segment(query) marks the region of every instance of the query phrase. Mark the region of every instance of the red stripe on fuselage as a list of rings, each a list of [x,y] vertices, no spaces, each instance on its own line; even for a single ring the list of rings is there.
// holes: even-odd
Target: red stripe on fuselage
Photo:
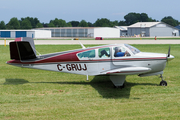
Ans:
[[[101,46],[93,47],[85,49],[74,50],[74,51],[72,50],[66,53],[62,54],[64,52],[59,52],[59,55],[55,55],[53,56],[52,54],[52,57],[49,53],[49,57],[36,59],[37,60],[31,60],[33,61],[29,60],[25,61],[24,59],[24,61],[14,60],[9,61],[6,63],[15,63],[32,64],[45,63],[49,63],[64,62],[77,62],[82,61],[84,60],[79,60],[77,56],[75,55],[78,53],[87,51],[100,48],[106,47],[117,46],[115,45],[104,45],[106,46]],[[15,41],[22,41],[22,38],[16,38]],[[98,60],[92,60],[95,61],[100,61]],[[90,60],[86,60],[84,61],[88,61]]]
[[[52,57],[40,60],[39,60],[32,62],[27,61],[26,63],[25,61],[21,62],[20,60],[13,60],[6,62],[9,63],[25,64],[33,64],[48,63],[52,63],[67,62],[88,62],[86,63],[91,62],[89,63],[94,62],[109,62],[107,61],[112,62],[116,62],[120,61],[118,62],[124,61],[122,62],[126,61],[124,62],[128,61],[126,62],[133,61],[141,61],[145,60],[143,61],[150,60],[166,60],[166,57],[161,57],[145,58],[134,58],[118,59],[102,59],[86,60],[79,60],[77,56],[76,57],[76,53],[80,53],[78,52],[80,51],[72,53],[68,53],[60,55],[59,55]]]

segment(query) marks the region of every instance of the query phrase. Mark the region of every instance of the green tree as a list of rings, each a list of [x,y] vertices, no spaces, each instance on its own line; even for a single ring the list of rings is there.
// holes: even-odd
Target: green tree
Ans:
[[[141,22],[148,22],[149,18],[147,14],[146,13],[142,13],[140,14],[141,20]]]
[[[59,19],[59,27],[67,27],[66,21],[61,19]]]
[[[97,19],[95,23],[94,24],[95,27],[112,27],[112,24],[110,20],[106,18],[100,18],[102,19]]]
[[[37,28],[42,27],[42,25],[38,19],[39,18],[33,18],[33,22],[35,27]]]
[[[84,20],[81,20],[81,21],[78,26],[79,27],[88,27],[88,23]]]
[[[51,20],[49,24],[50,25],[54,25],[55,27],[59,27],[58,24],[59,26],[59,22],[58,18],[55,18],[55,20]]]
[[[21,23],[21,29],[32,29],[31,23],[28,19],[24,19]]]
[[[117,20],[111,22],[111,27],[118,26],[118,24],[119,24]]]
[[[72,21],[68,22],[71,23],[72,27],[78,27],[79,23],[79,21]]]
[[[161,21],[165,23],[175,27],[175,26],[179,25],[179,24],[178,20],[176,20],[172,17],[170,16],[166,16],[168,17],[164,17]]]
[[[33,28],[36,28],[38,23],[40,23],[40,22],[37,18],[29,17],[24,18],[27,19],[30,21]]]
[[[67,27],[72,27],[71,23],[69,21],[67,24]]]
[[[50,23],[53,23],[55,27],[67,27],[66,21],[61,19],[55,18],[55,19],[50,21]]]
[[[121,26],[127,26],[126,22],[124,21],[119,21],[118,25]]]
[[[148,18],[148,22],[158,22],[158,20],[154,19],[153,20],[150,16],[150,18]]]
[[[138,17],[139,16],[135,13],[128,13],[128,14],[124,16],[125,21],[127,25],[129,25],[133,24],[137,22],[139,22]]]
[[[88,22],[88,27],[94,27],[94,25],[90,22]]]
[[[138,13],[135,13],[131,12],[133,13],[128,13],[128,14],[124,16],[125,21],[126,25],[131,25],[137,22],[154,22],[157,20],[147,17],[149,16],[145,13],[140,13],[142,14]]]
[[[7,29],[19,29],[20,28],[20,24],[17,18],[15,17],[13,17],[13,19],[12,17],[7,25]]]
[[[51,21],[48,25],[48,27],[55,27],[55,26]]]
[[[0,24],[0,29],[6,29],[6,26],[4,21],[1,21]]]
[[[43,26],[43,24],[39,23],[37,23],[36,28],[42,28]]]
[[[22,24],[22,23],[25,19],[27,21],[28,20],[30,22],[31,26],[31,28],[35,28],[38,27],[37,24],[41,25],[39,23],[41,22],[37,19],[39,18],[27,17],[25,18],[21,18],[21,20],[19,20],[21,27],[23,27]],[[25,28],[23,29],[29,29],[29,27]]]
[[[43,23],[45,22],[41,23],[43,26],[44,27],[48,27],[48,23]]]

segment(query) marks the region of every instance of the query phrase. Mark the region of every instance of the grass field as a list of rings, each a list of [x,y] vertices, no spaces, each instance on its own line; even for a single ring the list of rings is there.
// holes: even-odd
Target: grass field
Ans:
[[[22,68],[20,68],[8,65],[5,62],[9,60],[9,47],[1,45],[0,48],[0,119],[11,119],[15,120],[24,119],[41,119],[45,120],[54,119],[71,119],[75,120],[86,119],[113,119],[128,119],[132,120],[137,119],[170,119],[168,120],[180,119],[180,76],[179,72],[180,68],[180,45],[171,45],[171,54],[175,56],[174,60],[168,63],[168,65],[164,71],[165,80],[169,83],[166,87],[159,86],[161,79],[156,76],[147,77],[127,76],[124,89],[114,89],[112,84],[108,77],[104,76],[100,77],[95,77],[93,76],[89,77],[89,81],[86,81],[86,76],[71,74],[46,71]],[[80,48],[80,45],[37,45],[36,49],[42,54],[67,50]],[[167,53],[168,51],[169,45],[132,45],[143,51],[152,52]],[[84,45],[87,47],[93,45]]]

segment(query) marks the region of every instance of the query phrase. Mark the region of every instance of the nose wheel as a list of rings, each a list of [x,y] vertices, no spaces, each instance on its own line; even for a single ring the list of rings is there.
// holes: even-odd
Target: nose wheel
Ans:
[[[163,79],[163,77],[161,73],[160,77],[162,80],[160,83],[161,86],[167,86],[167,82]]]

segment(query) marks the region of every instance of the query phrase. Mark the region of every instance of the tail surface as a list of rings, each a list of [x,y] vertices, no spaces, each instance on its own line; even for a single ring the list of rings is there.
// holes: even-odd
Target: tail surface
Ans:
[[[10,58],[13,59],[18,60],[22,60],[35,59],[36,57],[36,52],[34,44],[34,40],[32,38],[26,37],[22,37],[20,38],[16,38],[15,41],[11,42],[10,43]]]

